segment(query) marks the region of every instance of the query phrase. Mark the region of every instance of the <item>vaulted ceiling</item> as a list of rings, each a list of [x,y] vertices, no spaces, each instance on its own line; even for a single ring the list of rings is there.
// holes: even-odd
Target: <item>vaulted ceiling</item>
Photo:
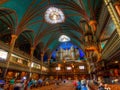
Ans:
[[[0,39],[7,43],[10,43],[11,38],[11,34],[15,34],[18,35],[17,41],[16,42],[15,47],[20,49],[28,53],[30,52],[30,47],[34,47],[36,48],[34,53],[37,58],[39,58],[40,53],[44,51],[47,55],[50,55],[60,44],[60,42],[58,40],[59,37],[64,34],[65,35],[69,36],[71,38],[71,42],[76,45],[84,51],[84,39],[85,25],[91,20],[96,20],[94,21],[98,22],[101,7],[103,2],[101,1],[103,0],[23,0],[25,1],[17,0],[2,0],[4,1],[0,3]],[[55,7],[56,7],[62,10],[65,16],[65,21],[62,23],[54,24],[50,24],[46,22],[44,17],[46,9],[47,10],[50,6]],[[101,36],[101,38],[105,38],[107,37]]]

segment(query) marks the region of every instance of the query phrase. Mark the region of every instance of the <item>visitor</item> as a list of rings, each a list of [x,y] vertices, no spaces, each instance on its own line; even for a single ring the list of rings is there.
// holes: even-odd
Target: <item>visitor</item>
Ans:
[[[73,82],[73,86],[75,90],[77,90],[77,82],[79,81],[75,80]]]
[[[19,79],[18,78],[15,82],[14,86],[14,90],[24,90],[24,83]]]
[[[4,89],[4,85],[2,84],[0,84],[0,90],[4,90],[3,87]]]
[[[77,90],[81,90],[81,80],[78,80],[77,85]]]
[[[30,79],[28,82],[27,90],[30,90],[33,84],[32,80]]]
[[[111,90],[111,89],[108,85],[108,84],[103,85],[105,86],[104,89],[107,90]]]
[[[66,83],[66,79],[65,80],[64,78],[63,83]]]
[[[87,87],[86,81],[87,80],[83,79],[81,81],[81,90],[88,90]]]
[[[4,90],[9,90],[9,82],[7,80],[4,86]]]
[[[99,88],[98,86],[98,90],[105,90],[104,87],[103,83],[100,83]]]
[[[42,86],[43,80],[40,78],[38,81],[38,85],[41,86]]]
[[[9,90],[13,90],[14,88],[15,80],[14,76],[10,81],[10,86]]]

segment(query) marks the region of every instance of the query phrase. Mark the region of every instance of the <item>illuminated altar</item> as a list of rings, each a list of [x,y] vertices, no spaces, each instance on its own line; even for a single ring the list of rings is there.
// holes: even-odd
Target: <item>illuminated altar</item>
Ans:
[[[72,46],[71,45],[70,49],[66,49],[60,48],[56,53],[56,55],[57,59],[64,60],[74,60],[79,58],[79,50],[75,48]]]

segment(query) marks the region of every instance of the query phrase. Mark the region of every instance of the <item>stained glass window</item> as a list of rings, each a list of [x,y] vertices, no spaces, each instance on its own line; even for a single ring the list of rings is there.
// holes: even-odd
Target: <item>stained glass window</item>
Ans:
[[[65,35],[61,35],[59,38],[59,42],[65,42],[70,41],[70,38],[69,37]]]
[[[60,23],[64,22],[65,18],[64,14],[61,9],[59,9],[55,7],[51,7],[47,9],[45,13],[45,18],[46,22],[53,24]]]

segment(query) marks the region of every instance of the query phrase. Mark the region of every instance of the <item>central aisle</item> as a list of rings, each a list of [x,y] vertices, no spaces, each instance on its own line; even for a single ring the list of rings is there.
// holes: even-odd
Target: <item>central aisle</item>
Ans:
[[[67,83],[59,85],[55,85],[45,86],[34,89],[31,90],[75,90],[72,84],[73,83],[68,82],[70,83]]]

